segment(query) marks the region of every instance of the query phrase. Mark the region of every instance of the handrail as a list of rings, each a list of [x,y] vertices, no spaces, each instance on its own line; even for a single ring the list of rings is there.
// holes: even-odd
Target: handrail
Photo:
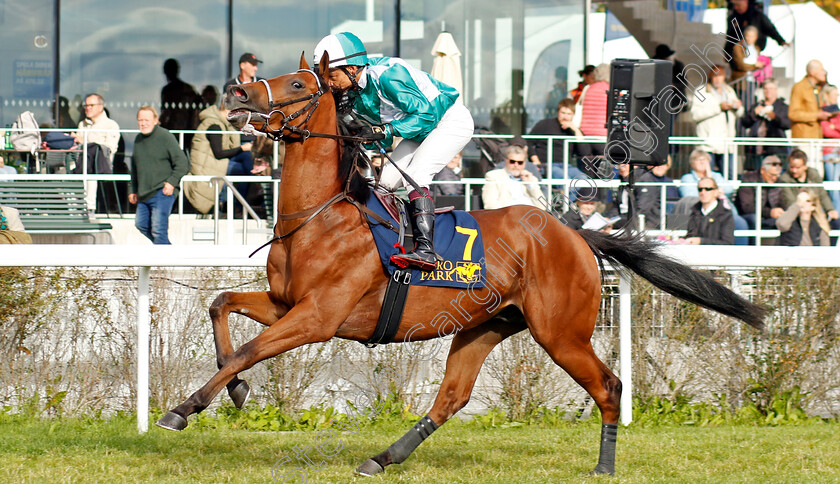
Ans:
[[[249,204],[228,179],[226,176],[215,176],[210,179],[214,186],[214,244],[218,244],[219,238],[219,197],[220,193],[219,186],[219,182],[223,183],[228,189],[227,215],[229,220],[233,220],[233,204],[229,202],[231,194],[238,200],[243,208],[243,244],[247,244],[247,221],[249,213],[257,223],[259,229],[262,227],[262,221]]]

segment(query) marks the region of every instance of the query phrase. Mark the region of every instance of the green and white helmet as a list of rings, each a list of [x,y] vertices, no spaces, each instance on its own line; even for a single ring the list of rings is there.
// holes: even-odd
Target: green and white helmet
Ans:
[[[316,45],[314,52],[314,60],[316,65],[319,64],[325,51],[329,57],[329,67],[332,68],[349,65],[356,66],[364,66],[368,64],[368,59],[365,47],[361,40],[353,34],[348,32],[344,32],[336,34],[332,34],[325,37]]]

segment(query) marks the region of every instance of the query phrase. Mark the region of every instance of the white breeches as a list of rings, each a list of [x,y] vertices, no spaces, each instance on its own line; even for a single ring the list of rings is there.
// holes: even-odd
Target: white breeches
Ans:
[[[417,182],[422,187],[429,187],[434,176],[442,170],[449,161],[462,150],[471,139],[474,131],[474,122],[468,109],[462,103],[456,103],[448,109],[439,123],[421,143],[405,139],[401,141],[390,156],[398,166]],[[413,189],[397,170],[390,162],[386,161],[381,176],[380,185],[392,192],[404,185],[409,191]]]

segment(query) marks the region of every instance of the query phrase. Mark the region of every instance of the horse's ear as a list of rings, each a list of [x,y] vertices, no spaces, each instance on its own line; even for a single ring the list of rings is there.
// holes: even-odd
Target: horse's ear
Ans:
[[[322,55],[319,64],[318,71],[325,81],[329,79],[329,53],[325,50]]]
[[[301,57],[300,60],[300,64],[299,69],[306,69],[306,70],[310,69],[310,67],[306,60],[305,55],[305,51],[302,51]]]

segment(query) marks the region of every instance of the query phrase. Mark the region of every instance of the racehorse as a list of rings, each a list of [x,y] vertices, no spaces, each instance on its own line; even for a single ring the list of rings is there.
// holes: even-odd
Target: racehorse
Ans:
[[[335,337],[362,342],[372,337],[388,279],[379,259],[367,220],[355,203],[366,196],[368,186],[355,162],[343,157],[335,101],[327,85],[328,60],[325,54],[316,70],[311,70],[303,55],[297,72],[258,82],[231,87],[225,98],[233,125],[259,130],[286,141],[285,163],[279,193],[278,218],[267,261],[268,291],[253,293],[224,292],[210,306],[219,370],[206,384],[156,423],[172,431],[185,429],[188,416],[204,410],[225,385],[237,408],[243,406],[251,390],[237,375],[261,361],[305,344],[324,342]],[[509,208],[472,212],[493,251],[488,250],[486,287],[468,290],[419,286],[412,287],[395,341],[422,341],[454,333],[447,359],[445,376],[431,410],[407,434],[381,453],[363,462],[356,471],[366,476],[381,472],[390,464],[403,462],[425,438],[467,404],[481,366],[492,349],[511,335],[527,330],[552,359],[591,395],[600,410],[602,421],[600,454],[594,473],[613,474],[621,382],[594,352],[590,341],[600,306],[602,261],[629,269],[672,295],[734,317],[761,330],[766,309],[741,297],[706,275],[658,254],[657,245],[631,233],[608,235],[592,231],[570,229],[546,211],[532,207],[514,206]],[[229,335],[228,314],[244,314],[268,328],[234,352]]]

